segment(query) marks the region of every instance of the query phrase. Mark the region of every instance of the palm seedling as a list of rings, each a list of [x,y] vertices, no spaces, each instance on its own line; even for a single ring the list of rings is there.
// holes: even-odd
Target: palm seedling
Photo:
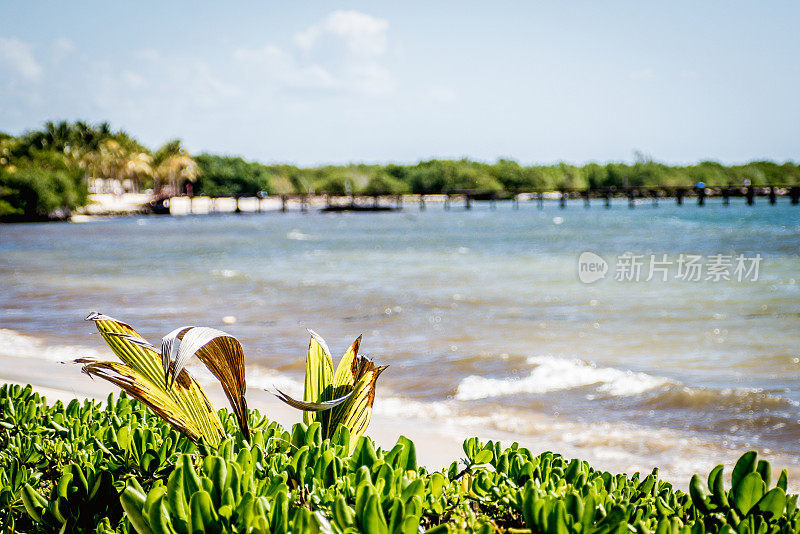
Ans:
[[[94,322],[103,338],[112,350],[122,361],[103,361],[91,358],[83,358],[76,360],[88,375],[102,378],[116,385],[147,406],[195,442],[202,440],[211,447],[216,447],[224,437],[224,432],[216,412],[202,388],[184,367],[191,358],[196,355],[220,382],[233,409],[243,436],[249,440],[248,412],[245,397],[246,390],[244,356],[241,345],[235,337],[213,328],[187,326],[172,331],[162,339],[161,347],[157,348],[144,339],[129,325],[95,311],[86,318]]]
[[[375,392],[376,380],[387,366],[375,366],[371,359],[358,355],[361,336],[356,339],[345,353],[334,374],[332,358],[326,343],[318,334],[310,330],[311,337],[307,354],[303,401],[296,400],[279,390],[277,395],[279,399],[293,407],[304,411],[303,422],[308,425],[316,422],[320,422],[323,439],[332,437],[338,426],[342,424],[349,430],[351,451],[370,423]]]

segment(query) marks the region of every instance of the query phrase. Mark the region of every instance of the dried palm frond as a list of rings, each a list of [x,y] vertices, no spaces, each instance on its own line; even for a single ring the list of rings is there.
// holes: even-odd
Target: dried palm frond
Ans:
[[[158,414],[194,441],[202,438],[209,446],[216,446],[223,437],[223,429],[215,411],[205,393],[193,377],[185,369],[180,373],[175,387],[170,390],[166,390],[161,367],[161,355],[129,325],[106,315],[95,312],[85,318],[94,322],[105,341],[122,362],[101,361],[89,358],[77,359],[77,363],[84,364],[83,371],[91,376],[98,376],[118,386],[132,396],[150,407]]]
[[[348,349],[334,372],[332,359],[326,343],[318,334],[310,330],[311,337],[306,362],[306,372],[304,386],[304,402],[294,399],[279,390],[278,398],[289,405],[304,411],[303,421],[306,425],[317,421],[321,423],[323,437],[331,438],[339,424],[345,425],[350,432],[350,449],[354,447],[358,439],[365,431],[370,421],[374,399],[376,380],[387,366],[375,366],[373,361],[358,354],[361,339],[360,335]]]
[[[176,377],[182,372],[183,368],[192,356],[197,356],[220,382],[234,412],[243,435],[249,442],[248,410],[245,396],[246,390],[244,355],[242,347],[236,338],[222,331],[206,327],[194,327],[185,331],[176,352],[171,387]],[[170,368],[165,365],[165,372]]]
[[[129,325],[95,312],[86,319],[94,321],[103,337],[122,362],[105,362],[86,358],[75,361],[84,364],[83,371],[110,381],[149,406],[168,422],[197,442],[201,437],[210,445],[215,447],[223,437],[222,427],[213,407],[202,389],[184,367],[195,354],[220,382],[230,402],[244,437],[249,440],[248,412],[245,397],[246,387],[243,349],[237,339],[221,331],[209,328],[188,326],[174,330],[162,339],[160,350],[143,338]]]

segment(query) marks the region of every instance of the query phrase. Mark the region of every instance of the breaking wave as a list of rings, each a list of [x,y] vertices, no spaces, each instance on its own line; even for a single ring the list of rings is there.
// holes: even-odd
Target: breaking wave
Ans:
[[[666,378],[654,376],[644,373],[607,367],[599,367],[592,363],[577,359],[566,359],[549,356],[528,357],[527,363],[537,366],[527,376],[507,378],[489,378],[473,375],[466,377],[459,383],[456,396],[457,400],[474,400],[501,396],[527,393],[538,394],[591,386],[595,386],[595,394],[600,396],[619,397],[636,395],[675,383]]]
[[[41,359],[60,362],[73,360],[82,357],[100,357],[104,355],[94,348],[76,345],[51,345],[38,338],[20,333],[10,329],[0,329],[0,356],[17,357],[22,358]]]

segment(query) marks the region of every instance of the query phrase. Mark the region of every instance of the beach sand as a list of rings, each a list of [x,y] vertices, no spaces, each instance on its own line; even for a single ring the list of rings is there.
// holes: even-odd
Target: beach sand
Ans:
[[[60,400],[66,404],[76,398],[80,400],[89,399],[103,400],[111,393],[118,394],[119,389],[107,382],[83,374],[77,364],[15,358],[0,356],[0,383],[30,384],[51,403]],[[375,415],[366,433],[381,447],[389,450],[402,434],[414,441],[417,447],[418,462],[431,470],[446,468],[451,462],[464,456],[461,446],[463,439],[458,439],[446,431],[421,422],[399,417]],[[301,413],[279,401],[274,395],[261,389],[251,387],[247,392],[248,405],[288,429],[301,419]],[[203,387],[216,408],[230,408],[221,387],[213,383],[203,383]]]

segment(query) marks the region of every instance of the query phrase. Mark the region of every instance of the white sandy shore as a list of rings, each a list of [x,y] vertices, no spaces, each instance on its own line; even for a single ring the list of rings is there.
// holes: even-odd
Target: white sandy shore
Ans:
[[[103,400],[111,393],[118,394],[118,388],[100,379],[93,379],[82,373],[79,365],[61,363],[43,360],[33,360],[0,356],[0,383],[32,384],[37,391],[46,396],[49,402],[61,401],[68,402],[75,398],[81,400],[89,398]],[[432,470],[446,467],[454,460],[464,456],[461,446],[462,441],[440,429],[404,418],[380,415],[373,418],[367,433],[383,448],[391,448],[402,434],[413,440],[417,446],[418,462]],[[248,405],[288,428],[300,419],[300,412],[289,407],[276,399],[271,393],[251,387],[247,393]],[[216,407],[229,408],[223,390],[216,384],[204,384],[204,388]]]

